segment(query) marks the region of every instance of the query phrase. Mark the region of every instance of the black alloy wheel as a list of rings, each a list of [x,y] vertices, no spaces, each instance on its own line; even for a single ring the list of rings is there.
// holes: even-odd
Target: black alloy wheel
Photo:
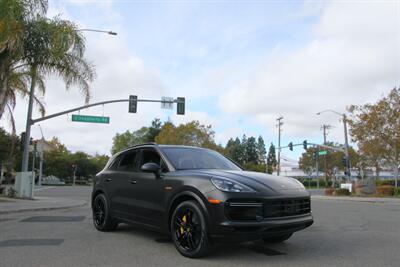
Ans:
[[[114,221],[109,214],[109,209],[107,200],[104,194],[100,194],[95,197],[92,206],[93,222],[96,229],[100,231],[109,231],[113,230],[118,226],[118,222]]]
[[[176,208],[171,218],[171,231],[172,239],[178,251],[184,256],[192,258],[197,258],[206,255],[209,250],[210,244],[208,236],[208,231],[204,215],[198,203],[194,201],[185,201]]]

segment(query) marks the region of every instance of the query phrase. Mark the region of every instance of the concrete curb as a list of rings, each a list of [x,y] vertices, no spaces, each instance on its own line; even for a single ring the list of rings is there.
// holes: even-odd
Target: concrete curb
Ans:
[[[346,197],[336,196],[338,197],[332,196],[319,196],[315,195],[310,197],[313,199],[324,200],[331,201],[329,200],[338,201],[343,201],[356,202],[375,203],[383,203],[387,204],[387,203],[391,204],[400,205],[400,198],[376,198],[356,197]]]
[[[56,210],[67,209],[71,208],[82,207],[88,204],[87,200],[86,202],[85,200],[83,203],[71,205],[62,206],[48,207],[27,208],[18,209],[2,211],[0,209],[0,214],[7,214],[25,212],[45,211]]]

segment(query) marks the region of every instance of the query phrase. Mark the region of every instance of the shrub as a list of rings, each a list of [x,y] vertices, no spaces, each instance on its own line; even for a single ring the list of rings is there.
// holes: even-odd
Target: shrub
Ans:
[[[394,190],[394,195],[398,197],[400,197],[400,187],[396,188]]]
[[[325,188],[325,195],[330,196],[332,196],[335,190],[334,188]]]
[[[337,189],[334,191],[334,195],[339,196],[349,196],[351,194],[349,190],[347,189]]]
[[[376,194],[379,196],[393,196],[395,192],[395,190],[394,186],[387,185],[383,185],[381,186],[377,186],[376,190]]]

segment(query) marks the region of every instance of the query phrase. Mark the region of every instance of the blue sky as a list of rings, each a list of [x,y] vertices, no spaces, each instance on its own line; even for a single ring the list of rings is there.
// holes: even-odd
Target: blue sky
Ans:
[[[144,125],[148,125],[155,116],[165,119],[169,118],[178,123],[196,119],[205,124],[213,124],[217,142],[225,144],[228,137],[262,135],[267,144],[277,141],[276,117],[284,115],[283,145],[292,141],[298,143],[305,139],[315,142],[322,142],[321,125],[325,123],[334,126],[328,136],[328,140],[343,142],[342,124],[334,114],[314,115],[319,111],[329,107],[343,113],[348,105],[372,102],[399,84],[400,63],[400,5],[398,1],[371,2],[339,1],[183,1],[50,1],[50,16],[58,14],[77,23],[82,28],[112,30],[118,32],[117,37],[87,32],[87,57],[96,65],[98,77],[93,86],[93,102],[136,94],[141,98],[159,98],[163,96],[186,97],[188,114],[184,117],[175,116],[175,111],[161,110],[158,105],[139,105],[138,114],[127,114],[126,107],[114,106],[88,110],[80,113],[96,115],[104,112],[111,117],[111,125],[92,126],[71,123],[69,116],[42,123],[46,137],[57,135],[73,150],[81,150],[91,153],[109,153],[112,137],[118,132],[137,129]],[[49,113],[82,104],[78,90],[64,91],[62,83],[53,76],[47,84],[52,88],[44,98]],[[18,104],[16,112],[18,130],[22,130],[26,111],[22,99]],[[285,156],[296,159],[303,150],[298,148],[293,152],[284,152]]]

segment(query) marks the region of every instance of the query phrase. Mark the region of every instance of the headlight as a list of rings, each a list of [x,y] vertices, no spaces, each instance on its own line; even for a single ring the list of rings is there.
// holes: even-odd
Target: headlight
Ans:
[[[254,190],[249,187],[239,183],[235,181],[227,180],[229,179],[217,178],[211,178],[211,181],[216,188],[222,191],[229,192],[255,192]]]

